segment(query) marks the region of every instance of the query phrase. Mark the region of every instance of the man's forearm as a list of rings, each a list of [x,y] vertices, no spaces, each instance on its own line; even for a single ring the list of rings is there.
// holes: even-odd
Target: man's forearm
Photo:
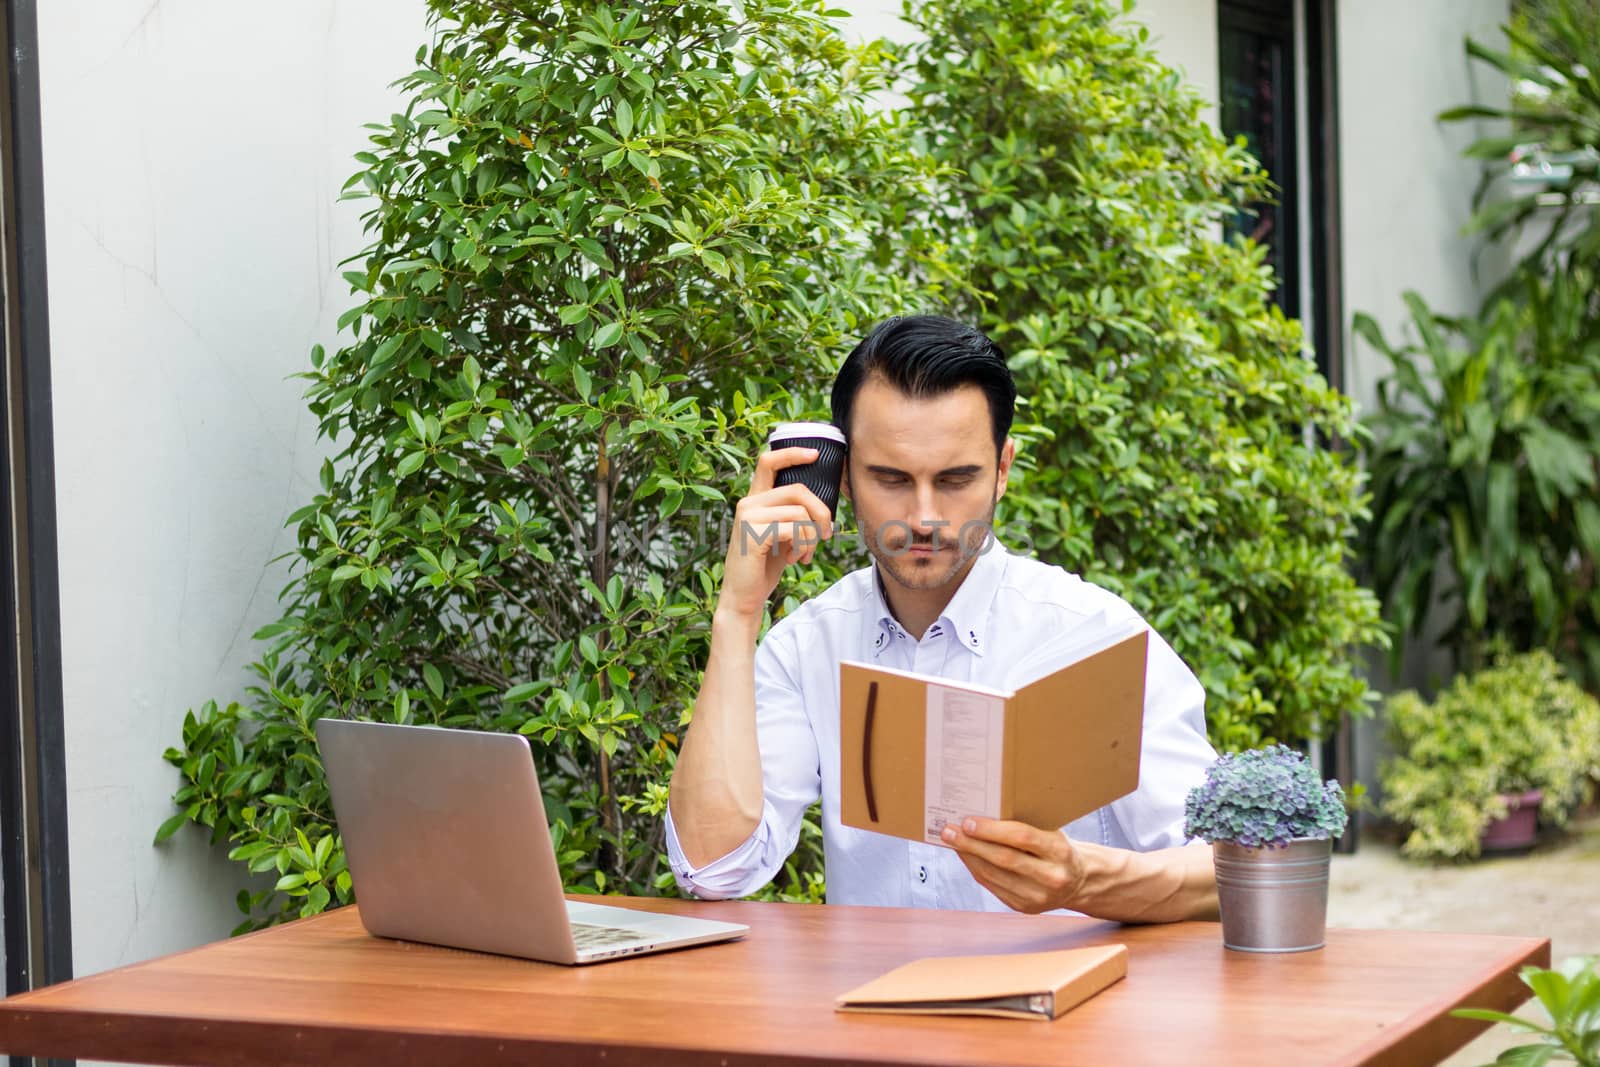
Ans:
[[[1084,877],[1069,907],[1095,917],[1130,923],[1172,922],[1195,919],[1215,920],[1218,912],[1212,849],[1204,845],[1191,845],[1144,853],[1073,841],[1084,866]]]
[[[711,646],[703,682],[695,702],[693,719],[682,746],[670,786],[669,803],[678,840],[689,863],[699,866],[721,857],[745,841],[759,824],[763,803],[763,782],[755,721],[754,652],[760,621],[718,611],[713,617]]]

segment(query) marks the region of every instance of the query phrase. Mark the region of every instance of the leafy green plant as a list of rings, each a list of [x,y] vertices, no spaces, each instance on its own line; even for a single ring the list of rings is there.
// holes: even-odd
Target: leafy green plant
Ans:
[[[1282,847],[1297,839],[1327,839],[1340,837],[1349,821],[1343,790],[1336,780],[1323,781],[1302,753],[1281,744],[1237,753],[1225,753],[1208,769],[1205,782],[1188,793],[1185,808],[1185,835],[1210,842],[1232,842],[1247,848]]]
[[[1240,146],[1223,144],[1141,34],[1102,0],[941,0],[908,10],[929,38],[903,51],[845,45],[818,0],[579,2],[543,8],[431,0],[434,41],[419,53],[405,111],[378,125],[347,191],[371,204],[341,348],[314,350],[308,401],[334,451],[314,499],[290,517],[300,536],[282,619],[259,632],[266,644],[244,703],[201,708],[167,756],[183,776],[163,837],[194,821],[268,882],[242,900],[249,925],[315,912],[350,896],[311,724],[325,714],[524,732],[534,744],[565,882],[578,891],[667,891],[660,835],[667,780],[705,657],[730,509],[768,425],[816,415],[837,356],[873,322],[903,309],[938,309],[979,321],[1008,346],[1024,397],[1024,470],[1000,517],[1013,542],[1127,595],[1178,647],[1208,687],[1212,737],[1225,748],[1311,734],[1367,701],[1348,646],[1380,639],[1375,601],[1345,571],[1346,540],[1361,505],[1359,476],[1341,452],[1312,445],[1352,434],[1348,406],[1315,375],[1296,326],[1271,309],[1260,249],[1216,241],[1218,219],[1261,196],[1265,179]],[[829,551],[785,579],[772,610],[779,616],[865,560]],[[819,836],[808,827],[775,895],[810,900],[821,896]],[[894,74],[913,105],[898,115],[871,106]]]
[[[1468,147],[1466,155],[1484,163],[1471,231],[1481,234],[1485,248],[1509,248],[1517,261],[1475,315],[1457,320],[1434,315],[1415,294],[1407,294],[1417,344],[1388,345],[1371,319],[1357,315],[1356,331],[1392,363],[1379,388],[1379,411],[1370,419],[1373,514],[1363,542],[1387,616],[1405,637],[1422,635],[1435,596],[1442,601],[1444,638],[1464,670],[1478,666],[1487,643],[1502,639],[1519,649],[1546,647],[1561,657],[1590,688],[1600,688],[1600,354],[1600,81],[1600,44],[1593,7],[1568,0],[1529,3],[1506,29],[1507,51],[1468,39],[1467,53],[1512,80],[1511,107],[1457,107],[1440,116],[1443,121],[1498,119],[1507,125]]]
[[[1547,1019],[1548,1025],[1493,1010],[1469,1008],[1452,1011],[1453,1016],[1500,1023],[1515,1031],[1539,1035],[1534,1043],[1507,1049],[1494,1062],[1502,1067],[1541,1067],[1548,1063],[1572,1062],[1581,1067],[1600,1067],[1600,969],[1594,956],[1568,958],[1557,970],[1530,966],[1520,969],[1519,978],[1533,992]]]
[[[1411,827],[1402,852],[1417,858],[1469,858],[1480,854],[1479,836],[1491,820],[1506,815],[1505,795],[1541,789],[1541,817],[1559,826],[1573,807],[1591,796],[1593,778],[1600,773],[1600,702],[1565,677],[1558,662],[1546,651],[1517,654],[1500,651],[1487,669],[1461,674],[1430,703],[1411,690],[1391,696],[1385,708],[1395,756],[1382,767],[1383,811]]]
[[[1591,324],[1600,314],[1600,298],[1593,286],[1600,263],[1600,121],[1600,83],[1593,72],[1600,69],[1600,15],[1592,6],[1574,0],[1545,0],[1528,6],[1504,30],[1507,48],[1501,50],[1468,38],[1466,53],[1510,80],[1514,94],[1510,107],[1463,106],[1446,111],[1439,118],[1447,122],[1483,119],[1501,120],[1509,126],[1471,144],[1464,154],[1483,162],[1483,178],[1474,204],[1478,210],[1469,228],[1491,242],[1514,239],[1522,248],[1517,264],[1496,295],[1517,292],[1528,280],[1559,272],[1576,273],[1583,304]]]
[[[1405,295],[1419,341],[1392,347],[1369,316],[1357,315],[1355,329],[1390,362],[1391,371],[1379,382],[1367,457],[1372,489],[1371,520],[1363,532],[1364,555],[1389,617],[1405,636],[1422,633],[1435,600],[1446,614],[1441,637],[1464,670],[1481,664],[1486,644],[1499,638],[1520,649],[1543,647],[1558,652],[1591,681],[1600,681],[1600,508],[1596,460],[1600,460],[1600,340],[1581,315],[1573,276],[1559,273],[1547,281],[1529,280],[1523,300],[1501,299],[1476,318],[1450,319],[1434,315],[1414,292]]]
[[[575,890],[653,892],[669,885],[661,841],[667,779],[703,662],[727,529],[724,517],[770,422],[814,413],[843,343],[901,304],[909,285],[888,254],[900,226],[877,211],[876,189],[916,187],[928,174],[897,119],[866,106],[887,75],[881,50],[847,46],[812,0],[523,6],[433,3],[433,43],[419,52],[405,111],[376,126],[348,194],[368,200],[368,247],[346,275],[358,300],[339,321],[354,337],[336,351],[313,350],[308,402],[338,454],[323,467],[319,494],[290,518],[300,537],[282,619],[257,635],[269,643],[247,706],[204,707],[168,758],[184,772],[180,817],[209,826],[235,859],[278,879],[245,901],[250,922],[274,921],[349,899],[311,723],[322,714],[522,732],[533,742],[566,885]],[[820,851],[810,837],[791,870],[793,893],[815,897]],[[831,556],[793,578],[781,594],[803,596],[840,574]]]
[[[1008,349],[1022,399],[1019,430],[1027,439],[1004,513],[1039,554],[1125,596],[1169,639],[1205,684],[1210,735],[1225,750],[1318,735],[1347,714],[1365,713],[1370,698],[1350,650],[1384,640],[1375,600],[1348,573],[1349,542],[1363,504],[1360,472],[1336,443],[1356,435],[1350,405],[1314,371],[1298,323],[1285,320],[1267,299],[1274,281],[1258,246],[1217,241],[1220,220],[1267,196],[1266,177],[1240,144],[1224,143],[1202,115],[1203,101],[1157,59],[1144,31],[1124,19],[1132,5],[1089,0],[931,0],[904,5],[904,17],[927,35],[909,54],[912,83],[907,90],[935,158],[951,170],[941,207],[951,221],[948,262],[963,283],[950,297]]]

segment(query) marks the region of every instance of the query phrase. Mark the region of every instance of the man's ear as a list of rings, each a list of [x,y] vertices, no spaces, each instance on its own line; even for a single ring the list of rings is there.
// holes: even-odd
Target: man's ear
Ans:
[[[842,470],[841,493],[842,498],[853,506],[853,499],[851,495],[849,469],[848,456]]]
[[[998,464],[997,483],[995,497],[996,503],[1004,496],[1007,486],[1009,473],[1015,456],[1016,447],[1014,438],[1008,437],[1001,451]]]

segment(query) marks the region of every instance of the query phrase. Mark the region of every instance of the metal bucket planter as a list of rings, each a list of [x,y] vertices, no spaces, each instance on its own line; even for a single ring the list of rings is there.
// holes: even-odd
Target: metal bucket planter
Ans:
[[[1325,839],[1299,838],[1280,848],[1248,848],[1225,841],[1212,844],[1225,948],[1243,951],[1282,953],[1319,949],[1324,943],[1330,862],[1332,841]]]

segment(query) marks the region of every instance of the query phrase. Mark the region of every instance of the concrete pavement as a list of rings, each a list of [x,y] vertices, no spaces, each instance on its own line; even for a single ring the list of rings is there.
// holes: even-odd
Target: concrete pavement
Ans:
[[[1327,924],[1337,926],[1545,936],[1552,940],[1552,959],[1557,962],[1574,955],[1600,955],[1600,813],[1574,820],[1563,834],[1549,835],[1529,854],[1438,866],[1402,859],[1394,845],[1365,834],[1356,855],[1333,857]],[[1528,1035],[1512,1034],[1503,1026],[1494,1028],[1445,1062],[1450,1067],[1471,1067],[1492,1062],[1501,1050],[1528,1042]],[[1518,1013],[1542,1020],[1540,1010],[1530,1003]]]

